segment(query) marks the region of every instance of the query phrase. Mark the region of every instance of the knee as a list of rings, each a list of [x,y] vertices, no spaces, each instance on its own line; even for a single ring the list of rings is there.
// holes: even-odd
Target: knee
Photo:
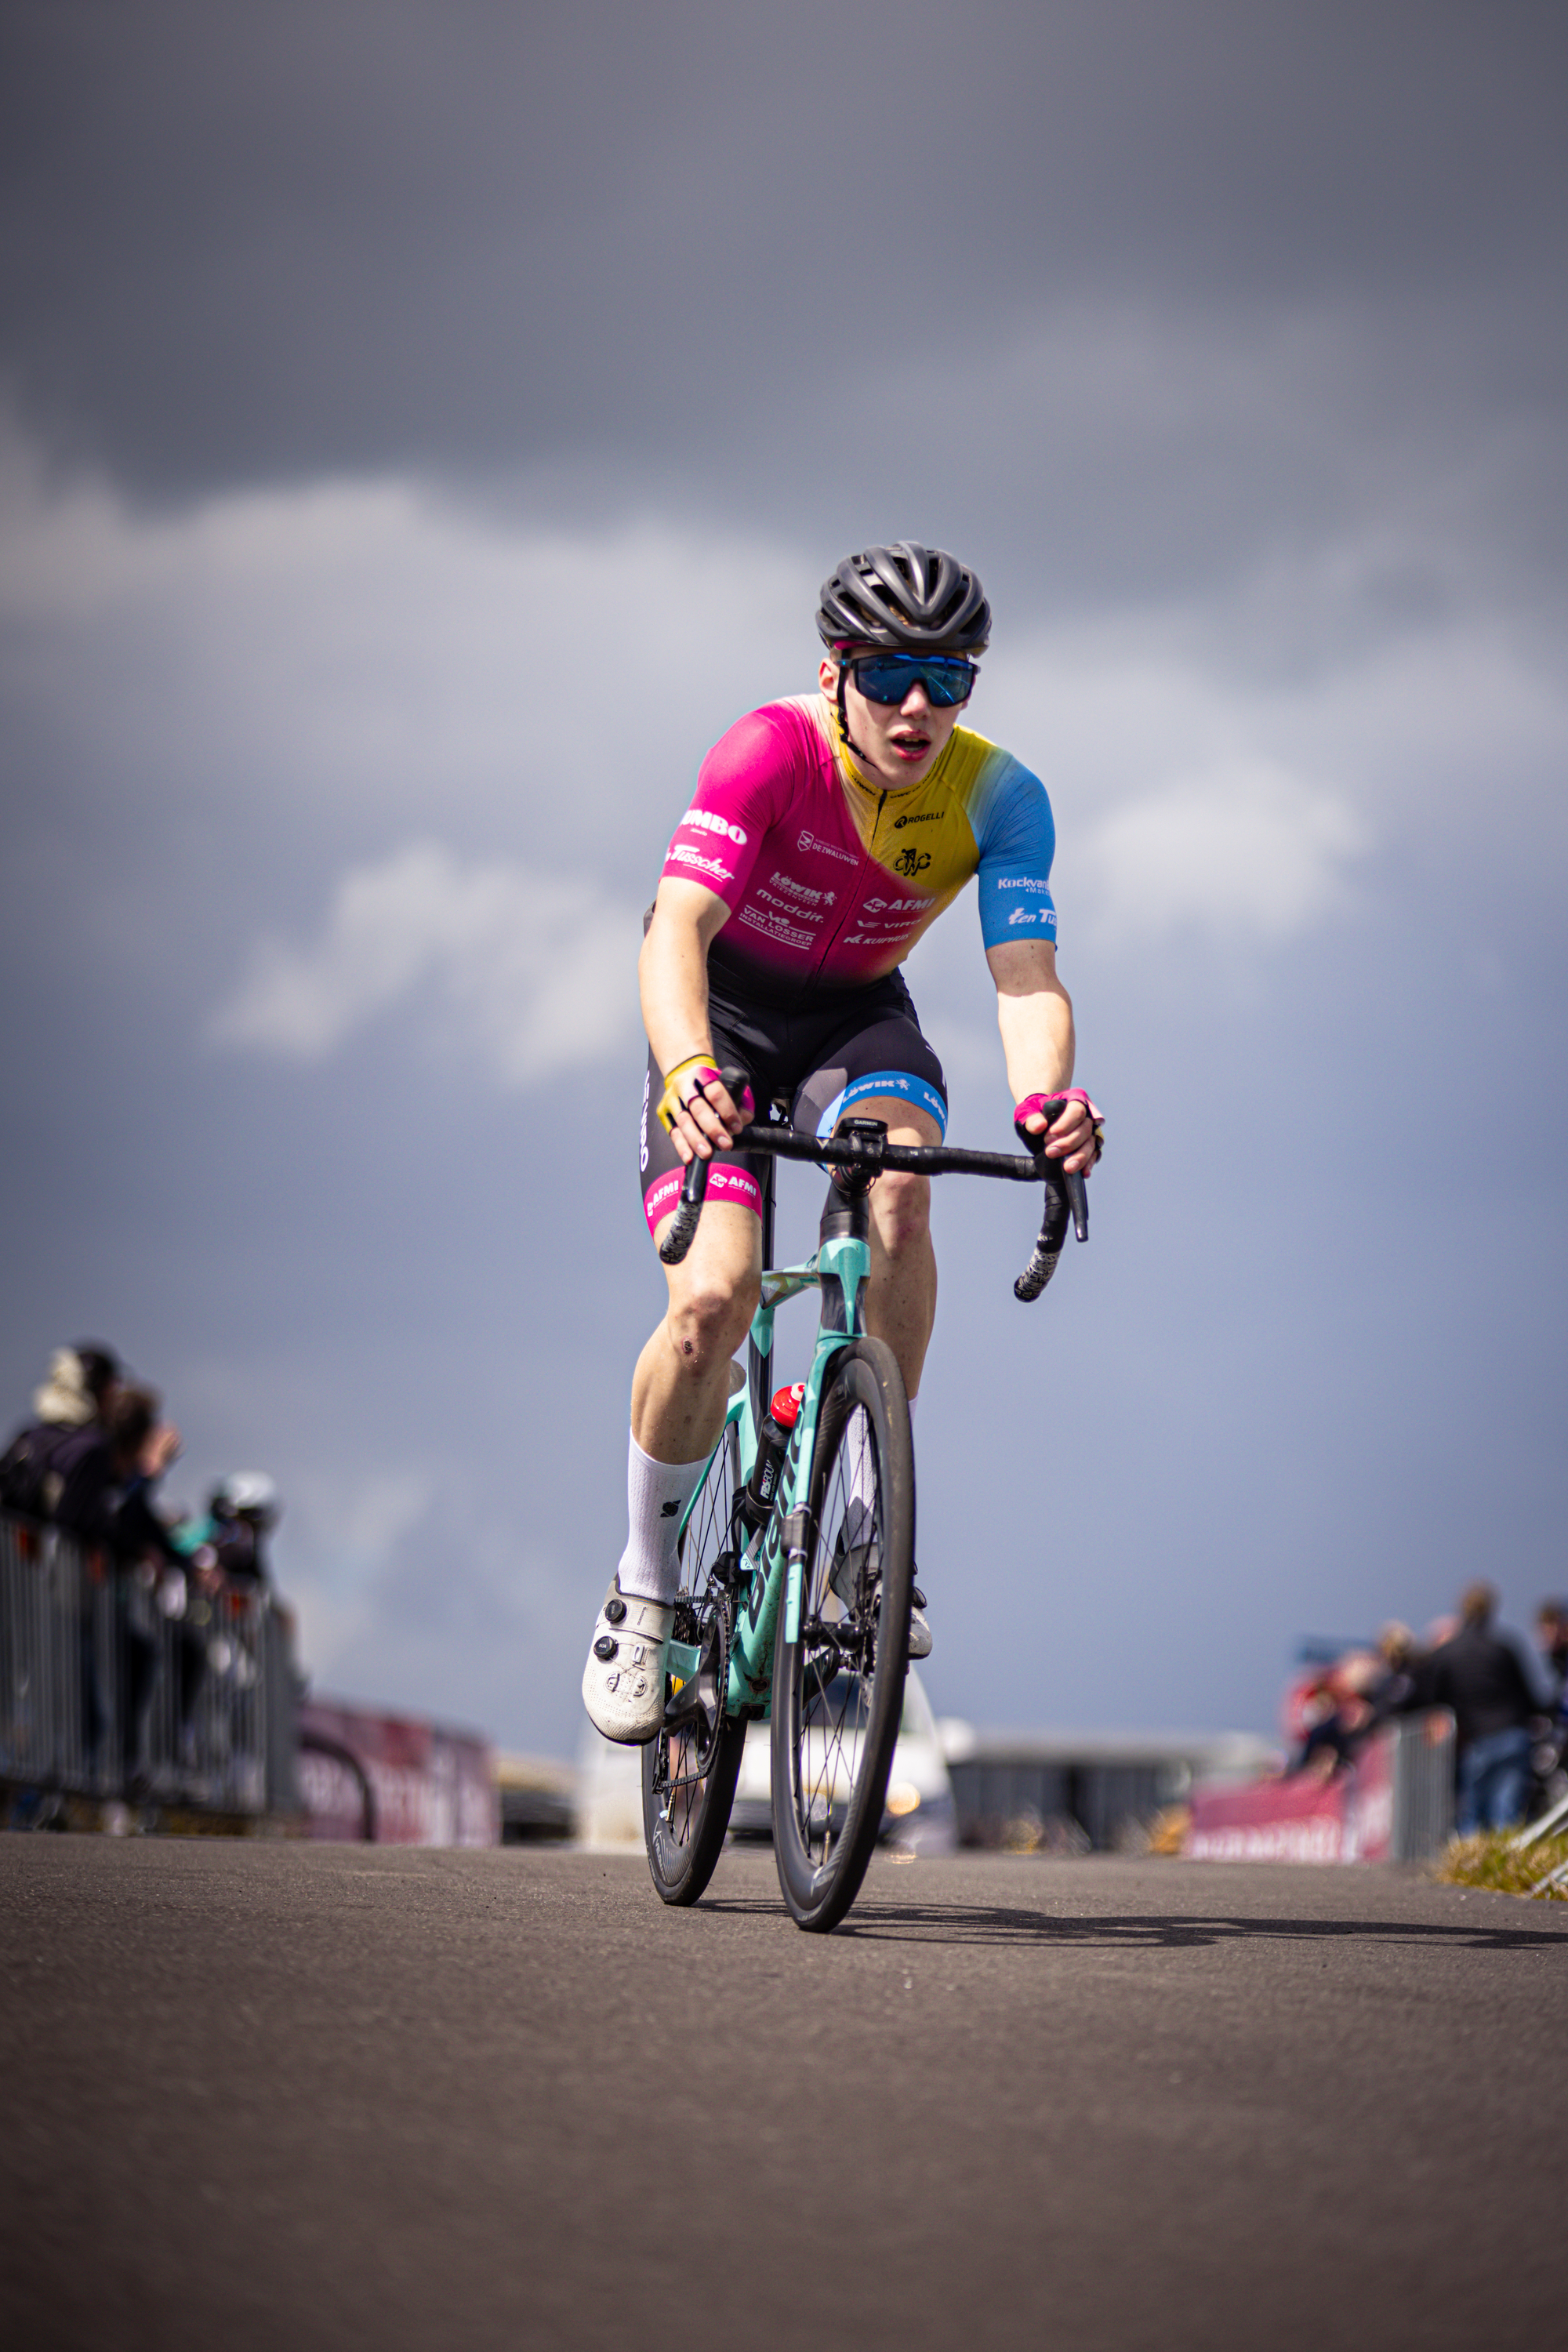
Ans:
[[[894,1260],[923,1244],[929,1233],[931,1188],[927,1176],[888,1171],[879,1177],[872,1195],[874,1223],[884,1250]]]
[[[719,1275],[695,1276],[671,1301],[667,1323],[674,1351],[685,1368],[696,1376],[707,1371],[715,1361],[728,1361],[744,1339],[757,1304],[761,1287],[754,1276],[748,1275],[736,1281],[728,1281]]]

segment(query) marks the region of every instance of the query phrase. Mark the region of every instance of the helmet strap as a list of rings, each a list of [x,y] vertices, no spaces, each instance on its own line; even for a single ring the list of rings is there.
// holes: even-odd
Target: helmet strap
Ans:
[[[848,660],[841,656],[839,662],[837,702],[841,739],[846,749],[864,763],[867,758],[859,747],[855,745],[849,732],[847,707],[847,686],[849,666]]]

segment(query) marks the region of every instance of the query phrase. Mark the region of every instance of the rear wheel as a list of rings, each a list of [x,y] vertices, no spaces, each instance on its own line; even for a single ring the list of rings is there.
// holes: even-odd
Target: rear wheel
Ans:
[[[837,1356],[821,1402],[809,1490],[812,1553],[804,1566],[798,1637],[790,1643],[783,1618],[775,1649],[772,1714],[772,1779],[775,1856],[786,1904],[802,1927],[824,1932],[839,1924],[858,1891],[882,1827],[885,1794],[902,1710],[910,1612],[915,1507],[912,1445],[904,1382],[890,1349],[880,1340],[863,1337]]]
[[[678,1690],[671,1676],[666,1679],[667,1713],[678,1718],[643,1748],[643,1812],[647,1856],[655,1886],[664,1902],[679,1906],[696,1903],[709,1883],[724,1843],[745,1740],[746,1724],[723,1714],[732,1602],[734,1501],[739,1486],[739,1443],[734,1423],[728,1424],[694,1502],[681,1546],[681,1590],[676,1603],[674,1638],[700,1650],[698,1674]]]

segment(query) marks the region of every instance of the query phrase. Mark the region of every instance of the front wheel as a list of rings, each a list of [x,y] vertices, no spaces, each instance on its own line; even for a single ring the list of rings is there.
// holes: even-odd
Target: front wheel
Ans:
[[[825,1933],[841,1921],[859,1889],[882,1826],[886,1789],[901,1717],[908,1654],[915,1524],[913,1454],[906,1391],[896,1360],[885,1342],[862,1337],[836,1357],[821,1402],[809,1487],[811,1554],[803,1565],[798,1636],[791,1643],[783,1621],[775,1648],[772,1713],[772,1785],[775,1856],[785,1903],[801,1927]]]
[[[693,1905],[706,1889],[723,1846],[745,1743],[746,1724],[724,1714],[734,1559],[735,1500],[739,1488],[739,1444],[735,1425],[728,1423],[691,1508],[681,1544],[681,1591],[676,1602],[675,1637],[700,1649],[697,1676],[679,1689],[666,1676],[667,1714],[673,1701],[679,1719],[643,1748],[643,1814],[647,1858],[656,1890],[668,1905]]]

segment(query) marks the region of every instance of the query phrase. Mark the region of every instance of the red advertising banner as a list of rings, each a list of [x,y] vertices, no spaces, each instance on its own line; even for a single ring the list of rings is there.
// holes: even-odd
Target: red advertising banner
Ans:
[[[1331,1864],[1390,1859],[1393,1840],[1394,1733],[1390,1729],[1374,1736],[1352,1768],[1326,1782],[1308,1774],[1241,1785],[1194,1789],[1191,1802],[1191,1825],[1184,1850],[1188,1858]]]
[[[426,1846],[486,1846],[500,1843],[500,1802],[492,1751],[482,1738],[413,1718],[397,1717],[332,1701],[310,1700],[300,1706],[298,1778],[311,1836],[328,1840],[359,1840]]]

